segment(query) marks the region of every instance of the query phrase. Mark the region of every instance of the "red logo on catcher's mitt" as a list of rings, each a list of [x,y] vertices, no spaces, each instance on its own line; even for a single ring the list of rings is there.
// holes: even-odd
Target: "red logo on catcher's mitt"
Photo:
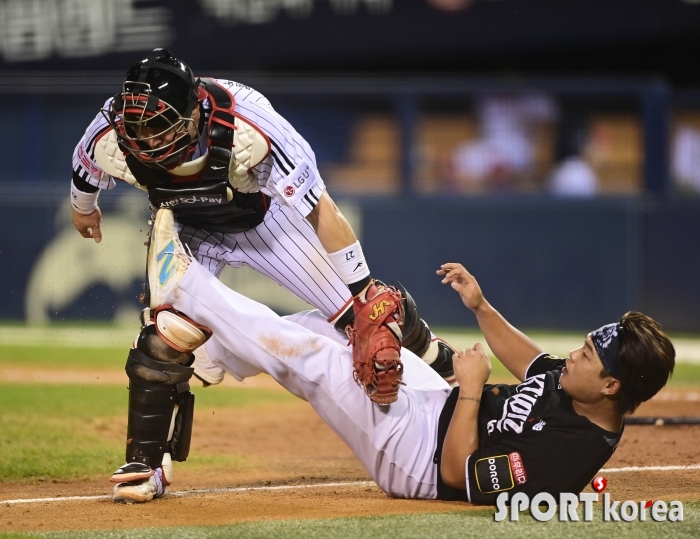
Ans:
[[[287,197],[291,197],[293,196],[295,192],[295,189],[292,185],[285,187],[284,191],[284,195]]]

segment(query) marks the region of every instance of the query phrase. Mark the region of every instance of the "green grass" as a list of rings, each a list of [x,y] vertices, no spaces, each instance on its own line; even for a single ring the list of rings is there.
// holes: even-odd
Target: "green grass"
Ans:
[[[33,346],[22,346],[4,345],[0,350],[0,367],[45,368],[65,370],[123,370],[131,343],[126,342],[123,347],[105,348]]]
[[[674,369],[674,373],[668,385],[671,386],[700,386],[700,365],[696,364],[677,363]]]
[[[0,384],[0,477],[2,481],[25,480],[63,480],[106,476],[123,463],[124,444],[115,434],[111,426],[116,419],[122,423],[126,415],[128,394],[125,387],[114,386]],[[219,388],[215,391],[194,387],[199,414],[210,409],[237,408],[275,404],[297,400],[292,395],[276,390]],[[194,456],[191,460],[191,466],[243,469],[252,464],[239,455]]]
[[[418,539],[439,537],[461,539],[469,537],[496,539],[512,539],[522,537],[530,539],[547,539],[559,537],[588,539],[614,537],[618,539],[649,539],[661,537],[692,538],[700,536],[700,502],[685,502],[684,507],[684,520],[680,522],[635,522],[604,523],[597,509],[593,522],[538,522],[522,513],[518,522],[493,522],[493,509],[458,512],[375,517],[269,521],[220,526],[165,528],[0,535],[0,538],[39,537],[58,539],[70,538],[83,539],[140,539],[147,537],[154,539],[220,539],[234,537],[243,539],[272,538],[371,538],[378,539],[414,538]]]

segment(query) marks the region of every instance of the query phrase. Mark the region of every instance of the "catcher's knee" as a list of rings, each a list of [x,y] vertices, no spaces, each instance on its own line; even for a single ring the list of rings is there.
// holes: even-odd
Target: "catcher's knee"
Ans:
[[[429,349],[431,342],[431,333],[426,323],[419,317],[417,306],[412,297],[405,288],[401,287],[401,291],[404,298],[404,317],[402,331],[403,335],[402,346],[415,354],[421,358]]]
[[[174,352],[189,354],[206,342],[212,334],[210,329],[197,323],[182,313],[176,310],[169,305],[164,305],[155,309],[151,314],[149,309],[144,310],[143,318],[149,317],[144,322],[142,332],[149,329],[149,335],[144,337],[144,346],[149,349],[144,353],[164,354],[163,361],[183,362],[167,358],[178,357]],[[155,332],[160,342],[150,337]]]
[[[193,322],[190,318],[167,306],[155,310],[142,329],[127,359],[126,371],[130,381],[129,390],[129,410],[126,458],[127,462],[140,462],[156,469],[161,463],[164,453],[170,453],[173,460],[182,461],[188,457],[191,436],[194,401],[194,396],[189,390],[189,380],[195,370],[190,366],[194,360],[192,351],[203,344],[212,335],[210,330]]]

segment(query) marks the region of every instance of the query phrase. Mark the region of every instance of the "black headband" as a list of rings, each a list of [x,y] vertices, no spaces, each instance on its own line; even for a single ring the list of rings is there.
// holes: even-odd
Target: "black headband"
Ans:
[[[619,338],[622,327],[620,323],[612,323],[603,326],[594,331],[590,334],[594,345],[604,367],[609,374],[615,378],[619,378],[620,372],[619,343]]]

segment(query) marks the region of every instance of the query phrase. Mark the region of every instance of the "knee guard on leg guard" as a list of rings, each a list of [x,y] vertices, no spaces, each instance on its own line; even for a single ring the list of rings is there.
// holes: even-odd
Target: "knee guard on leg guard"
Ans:
[[[456,351],[447,343],[438,338],[433,338],[428,349],[421,358],[430,366],[444,379],[453,387],[457,386],[454,374],[453,361],[452,356]]]

